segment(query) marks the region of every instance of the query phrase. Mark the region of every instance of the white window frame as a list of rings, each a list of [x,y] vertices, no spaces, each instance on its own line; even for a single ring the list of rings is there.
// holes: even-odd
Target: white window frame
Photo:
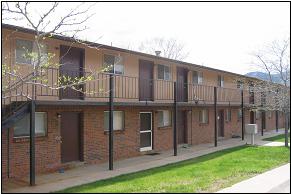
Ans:
[[[113,56],[114,57],[113,72],[113,73],[106,71],[103,72],[106,73],[118,75],[124,75],[125,66],[124,64],[124,60],[122,56],[118,56],[114,54],[110,54],[104,53],[103,56],[103,67],[106,68],[105,63],[105,55]],[[121,58],[121,62],[123,63],[121,63],[123,67],[123,69],[122,73],[116,73],[116,68],[115,70],[116,66],[116,58]]]
[[[45,118],[46,120],[44,122],[44,132],[45,130],[44,134],[42,133],[43,134],[36,133],[36,129],[35,132],[35,136],[38,137],[45,137],[47,136],[48,126],[48,116],[47,112],[35,112],[35,114],[37,114],[41,113],[46,115]],[[27,135],[15,136],[15,132],[13,130],[13,138],[26,138],[30,137],[30,123],[26,126],[28,126],[28,132],[29,134]],[[29,116],[31,114],[28,114],[28,118]],[[14,129],[15,131],[15,126]],[[35,121],[36,123],[36,120]],[[36,124],[35,125],[36,127]]]
[[[168,127],[172,126],[172,112],[169,110],[158,110],[158,114],[162,114],[163,125],[160,125],[159,120],[158,123],[158,127]],[[165,112],[168,112],[169,116],[169,124],[166,124],[165,122],[165,118],[164,120],[165,116],[164,118]]]
[[[226,122],[231,122],[232,119],[231,110],[229,107],[227,110],[226,108]]]
[[[160,80],[170,81],[171,79],[171,67],[167,65],[159,64],[157,64],[157,79]],[[159,78],[159,66],[162,66],[163,68],[163,78]],[[168,68],[169,70],[169,76],[167,80],[166,78],[166,73],[165,68]]]
[[[202,124],[208,124],[209,122],[209,110],[207,109],[200,109],[199,113],[199,115],[201,111],[201,121],[200,118],[200,114],[199,117],[199,123]],[[207,118],[204,118],[204,114],[206,117]],[[207,119],[206,120],[206,121],[203,120]]]
[[[113,131],[121,131],[125,130],[125,112],[121,110],[115,110],[117,111],[113,111]],[[117,112],[122,112],[123,116],[122,118],[123,122],[122,129],[115,129],[114,126],[114,113]],[[105,124],[105,115],[106,115],[105,113],[108,113],[108,122],[109,120],[109,111],[104,111],[103,115],[104,114],[103,123],[104,121],[104,131],[109,131],[109,123],[108,125],[108,129],[106,129]]]
[[[36,46],[34,41],[28,39],[22,38],[16,38],[15,41],[15,46],[14,59],[16,64],[25,65],[33,65],[34,61],[31,58],[29,63],[18,62],[17,59],[17,41],[27,41],[31,43],[32,45],[31,52],[37,52],[36,50]],[[45,63],[46,61],[47,63],[48,58],[47,60],[48,54],[48,45],[46,44],[41,44],[44,45],[46,49],[45,48],[45,53],[44,51],[40,51],[44,53],[40,53],[44,55],[45,55],[46,59]]]
[[[198,84],[199,85],[203,84],[203,72],[199,71],[192,71],[192,83],[194,84]],[[198,73],[197,74],[197,83],[194,82],[194,72]]]
[[[222,75],[218,75],[219,86],[218,84],[219,87],[224,87],[224,76]],[[220,80],[219,78],[220,76]]]

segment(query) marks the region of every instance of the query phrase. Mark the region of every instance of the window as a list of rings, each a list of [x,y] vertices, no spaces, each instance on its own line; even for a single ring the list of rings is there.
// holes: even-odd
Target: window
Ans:
[[[35,64],[37,60],[36,58],[37,48],[36,44],[31,41],[27,40],[23,40],[17,39],[16,42],[16,48],[15,57],[16,63],[21,64],[30,64],[34,65]],[[47,49],[47,45],[43,44],[40,44],[40,49],[41,55],[40,60],[42,65],[43,64],[47,63],[48,57]]]
[[[124,128],[124,111],[113,111],[113,130],[123,130]],[[109,111],[104,111],[104,127],[107,132],[109,129]]]
[[[26,137],[30,135],[30,114],[26,114],[23,118],[16,122],[14,126],[14,137]],[[36,136],[45,136],[47,132],[47,113],[43,112],[36,112],[35,115],[35,132]]]
[[[238,110],[237,114],[238,112],[237,116],[237,120],[240,120],[242,117],[242,110],[240,109],[238,109]]]
[[[171,119],[172,121],[171,117],[172,119],[171,112],[168,110],[164,110],[162,111],[158,111],[158,127],[162,127],[171,126]]]
[[[193,81],[193,84],[202,84],[203,80],[203,73],[201,72],[193,71],[192,77]]]
[[[33,46],[32,41],[24,40],[18,40],[17,38],[16,43],[16,63],[23,64],[31,64],[31,59],[32,58],[28,57],[28,54],[32,52],[32,50]]]
[[[260,111],[256,111],[255,117],[257,121],[259,119],[261,114]]]
[[[108,73],[120,74],[124,74],[124,69],[123,60],[121,56],[116,56],[112,55],[104,54],[104,61],[103,65],[105,69],[104,71]]]
[[[202,109],[204,110],[200,110],[199,113],[199,122],[202,123],[208,123],[208,110],[206,109]]]
[[[271,119],[272,117],[272,111],[268,111],[268,118]]]
[[[218,75],[218,85],[219,87],[223,87],[224,85],[224,77],[220,75]]]
[[[229,122],[231,121],[231,109],[226,109],[226,121]]]
[[[169,80],[171,79],[170,68],[169,66],[162,65],[158,65],[158,79]]]
[[[241,81],[237,81],[237,88],[239,89],[243,89],[243,82]]]

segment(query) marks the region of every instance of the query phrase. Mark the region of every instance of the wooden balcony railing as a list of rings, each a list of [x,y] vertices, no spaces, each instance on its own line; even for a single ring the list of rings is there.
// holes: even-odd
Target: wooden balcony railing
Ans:
[[[91,72],[87,72],[72,70],[63,72],[56,68],[50,68],[48,69],[43,69],[40,74],[42,79],[37,80],[38,84],[36,88],[36,92],[37,100],[48,100],[71,99],[65,97],[69,96],[77,99],[103,101],[108,101],[109,93],[109,81],[110,75],[106,73],[98,73],[93,75]],[[131,101],[129,102],[149,101],[173,103],[174,99],[174,81],[170,81],[157,79],[152,79],[148,80],[130,76],[120,75],[114,75],[114,98],[118,101]],[[183,102],[198,103],[204,103],[213,104],[214,100],[214,86],[202,85],[187,83],[183,86],[176,84],[181,89],[177,92],[183,92],[183,94],[178,93],[182,99]],[[241,103],[241,90],[239,89],[225,88],[217,87],[217,102],[226,103],[233,103],[237,104]],[[73,77],[71,78],[85,76],[83,77],[93,76],[92,80],[78,86],[73,86],[77,89],[75,91],[70,88],[54,89],[58,87],[58,83],[62,75]],[[31,92],[31,88],[26,84],[22,84],[21,88],[16,89],[13,91],[17,92],[21,89],[29,94]],[[244,90],[244,103],[247,104],[251,102],[248,100],[252,98],[248,90]],[[253,95],[256,102],[257,100],[257,95]]]

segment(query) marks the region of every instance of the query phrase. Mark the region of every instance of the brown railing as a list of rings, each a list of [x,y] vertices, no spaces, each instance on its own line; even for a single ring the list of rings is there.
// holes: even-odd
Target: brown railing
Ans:
[[[42,79],[37,80],[38,84],[36,88],[36,95],[39,100],[45,99],[49,100],[66,99],[66,96],[74,97],[77,99],[100,100],[106,101],[109,96],[109,81],[110,75],[106,73],[100,73],[92,74],[91,72],[87,72],[72,70],[66,70],[66,71],[55,68],[46,68],[39,72]],[[121,101],[126,99],[137,102],[142,101],[164,101],[170,103],[174,102],[174,81],[170,81],[157,79],[143,79],[135,77],[120,75],[114,75],[114,98]],[[182,95],[180,100],[186,102],[195,103],[199,102],[206,103],[214,103],[214,86],[202,85],[188,83],[182,87],[177,83],[177,87],[181,87],[178,91],[178,95]],[[241,102],[241,89],[222,88],[218,87],[217,90],[217,102],[224,102],[240,104]],[[78,91],[69,88],[58,89],[58,82],[61,76],[59,75],[66,75],[72,77],[76,77],[85,76],[83,77],[93,76],[92,81],[86,81],[86,83],[78,86],[74,86]],[[17,86],[14,92],[17,93],[20,89],[28,94],[31,93],[27,84],[22,83],[21,87]],[[251,97],[248,90],[244,90],[244,103],[248,104]],[[257,95],[254,96],[256,101]]]
[[[212,102],[213,104],[214,98],[214,87],[212,86],[203,85],[193,84],[188,84],[188,101],[193,102],[201,102],[199,101],[208,102]]]

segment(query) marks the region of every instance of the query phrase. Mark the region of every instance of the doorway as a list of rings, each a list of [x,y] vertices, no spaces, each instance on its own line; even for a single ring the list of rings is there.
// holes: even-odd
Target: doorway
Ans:
[[[154,64],[152,61],[140,60],[139,61],[139,100],[142,101],[153,101],[153,68]]]
[[[177,67],[177,101],[180,102],[187,102],[188,96],[187,78],[187,72],[188,72],[185,68]]]
[[[177,118],[177,123],[178,139],[178,144],[186,144],[187,142],[187,130],[186,132],[187,127],[186,124],[187,126],[186,118],[187,114],[186,116],[186,111],[178,111]]]
[[[152,116],[152,112],[140,112],[140,151],[147,151],[152,150]]]
[[[69,78],[73,80],[75,78],[79,78],[83,76],[84,72],[83,73],[84,57],[84,50],[80,48],[73,47],[61,45],[60,48],[60,62],[61,66],[59,68],[59,76],[61,79],[63,75],[66,78],[70,77]],[[64,89],[60,89],[60,99],[83,99],[83,93],[79,92],[69,87]],[[74,86],[78,89],[81,89],[85,86],[81,85],[83,86]]]
[[[218,114],[219,118],[218,123],[218,137],[224,137],[224,110],[219,110]]]
[[[80,146],[81,148],[80,139],[80,135],[81,137],[80,130],[80,123],[81,125],[80,119],[80,115],[82,115],[78,112],[62,112],[61,115],[61,162],[63,163],[75,161],[80,161],[81,155],[81,151]]]

